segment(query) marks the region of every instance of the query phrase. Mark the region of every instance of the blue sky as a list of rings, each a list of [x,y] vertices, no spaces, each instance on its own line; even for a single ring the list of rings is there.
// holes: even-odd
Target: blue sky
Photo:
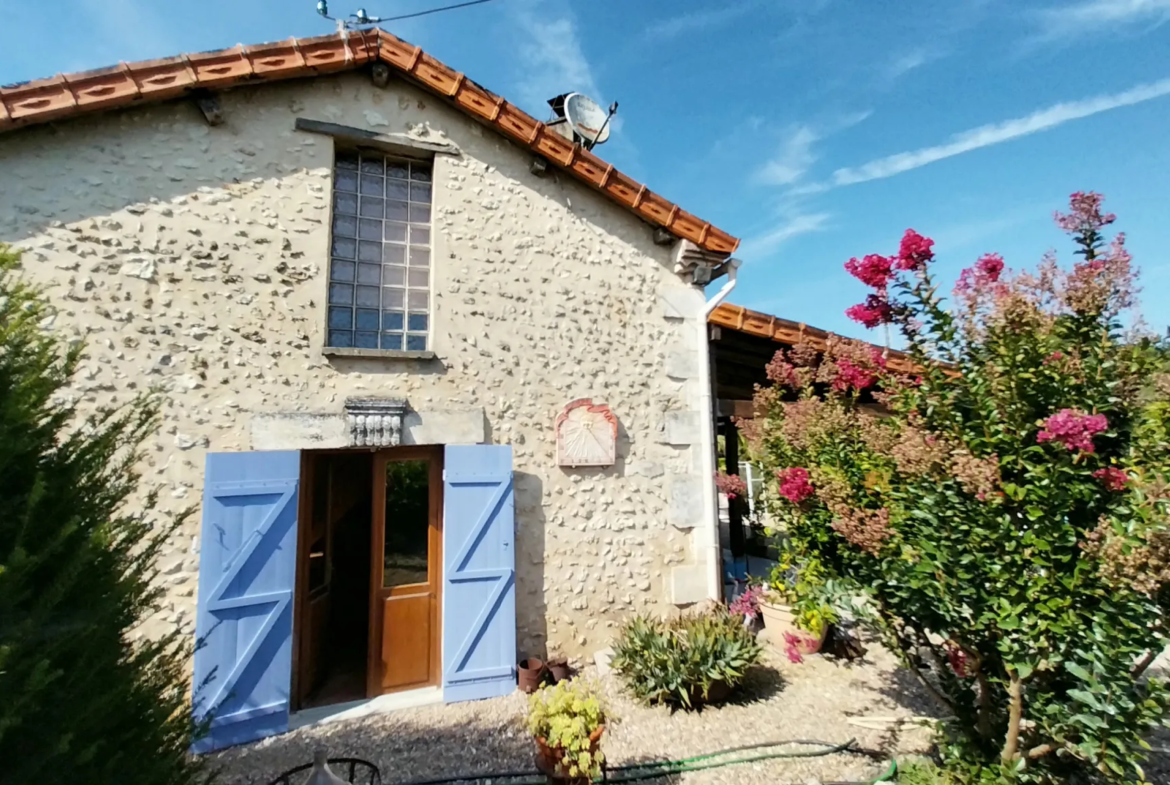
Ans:
[[[1151,329],[1166,332],[1170,312],[1170,0],[886,0],[880,3],[851,0],[497,0],[471,8],[385,26],[543,119],[546,98],[571,89],[621,104],[612,140],[597,152],[688,210],[745,239],[738,255],[746,261],[733,302],[860,338],[867,334],[842,314],[865,293],[841,268],[849,256],[894,251],[902,232],[911,226],[936,239],[940,274],[948,283],[983,252],[998,251],[1015,267],[1031,266],[1051,247],[1067,262],[1072,251],[1050,219],[1074,189],[1104,192],[1143,274],[1143,313]],[[42,0],[0,0],[0,83],[133,60],[329,32],[331,25],[314,15],[314,0],[55,0],[50,14]],[[397,15],[446,4],[454,0],[363,0],[369,14]],[[334,13],[353,12],[362,0],[331,0]]]

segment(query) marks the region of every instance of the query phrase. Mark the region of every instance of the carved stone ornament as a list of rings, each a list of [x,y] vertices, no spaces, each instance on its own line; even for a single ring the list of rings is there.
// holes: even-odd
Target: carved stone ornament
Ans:
[[[591,399],[579,399],[568,404],[555,420],[558,465],[570,467],[612,466],[616,459],[617,419],[607,404],[594,405]]]
[[[348,398],[345,403],[345,410],[349,430],[351,446],[390,447],[400,445],[403,417],[407,410],[407,403],[405,399],[368,397],[370,398]]]

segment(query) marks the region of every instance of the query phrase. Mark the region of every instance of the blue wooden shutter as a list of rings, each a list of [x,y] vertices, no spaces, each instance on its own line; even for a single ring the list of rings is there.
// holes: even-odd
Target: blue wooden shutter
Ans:
[[[444,475],[443,672],[444,701],[453,702],[507,695],[515,689],[516,645],[514,536],[514,503],[511,446],[476,445],[445,447]]]
[[[206,752],[287,731],[291,680],[292,620],[297,544],[297,501],[300,470],[300,452],[249,452],[241,453],[208,453],[206,461],[194,667],[194,708],[196,719],[210,718],[210,733],[194,743],[195,752]]]

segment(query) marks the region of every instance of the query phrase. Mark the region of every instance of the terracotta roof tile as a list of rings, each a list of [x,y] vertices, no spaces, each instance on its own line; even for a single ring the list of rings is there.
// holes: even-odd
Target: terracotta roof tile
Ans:
[[[830,333],[823,330],[730,304],[725,303],[718,306],[709,316],[709,324],[764,338],[790,346],[803,342],[811,345],[820,352],[825,351]],[[915,373],[920,369],[905,352],[890,350],[887,356],[887,364],[890,369],[903,373]]]
[[[383,62],[423,88],[452,102],[457,108],[526,147],[644,219],[713,252],[730,255],[738,246],[740,240],[687,212],[621,172],[595,154],[567,140],[530,115],[412,45],[384,31],[373,29],[262,44],[132,63],[56,77],[0,88],[0,132],[88,113],[177,97],[196,89],[222,89],[244,84],[304,77],[353,69],[374,61]]]

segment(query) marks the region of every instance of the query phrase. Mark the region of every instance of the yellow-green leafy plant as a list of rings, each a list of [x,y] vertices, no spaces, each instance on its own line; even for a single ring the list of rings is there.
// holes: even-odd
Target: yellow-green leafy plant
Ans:
[[[780,559],[773,569],[768,581],[765,599],[779,602],[791,606],[794,613],[796,626],[818,638],[831,625],[839,620],[838,614],[828,599],[831,594],[832,583],[827,579],[825,570],[816,556],[799,557],[790,543],[781,548]]]
[[[571,778],[591,779],[600,775],[604,754],[591,738],[596,731],[604,726],[607,720],[607,711],[599,690],[596,686],[578,677],[539,690],[529,697],[528,729],[533,736],[543,741],[550,749],[562,751],[557,774]]]

